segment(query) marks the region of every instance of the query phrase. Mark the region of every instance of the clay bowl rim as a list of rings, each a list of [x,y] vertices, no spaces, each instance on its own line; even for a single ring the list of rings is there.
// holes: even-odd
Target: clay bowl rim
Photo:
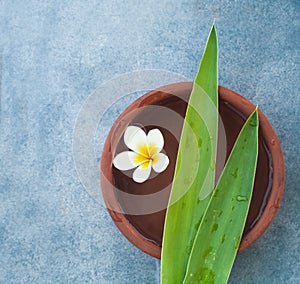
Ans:
[[[122,212],[122,211],[112,188],[112,163],[113,155],[111,147],[111,141],[118,126],[123,117],[128,113],[141,107],[146,106],[172,95],[179,95],[190,91],[192,87],[193,82],[181,82],[160,87],[143,95],[127,107],[121,114],[114,123],[106,139],[103,149],[100,164],[100,179],[103,198],[109,213],[115,224],[125,237],[138,248],[144,252],[156,258],[160,259],[161,253],[161,248],[138,232]],[[284,163],[283,156],[279,140],[271,124],[263,113],[259,109],[259,117],[261,133],[272,158],[273,168],[273,174],[272,187],[264,210],[260,218],[253,228],[242,238],[238,252],[242,252],[255,242],[265,231],[271,223],[280,205],[284,188]],[[230,104],[244,115],[249,116],[256,106],[237,93],[219,85],[219,99]],[[108,208],[120,208],[119,213]]]

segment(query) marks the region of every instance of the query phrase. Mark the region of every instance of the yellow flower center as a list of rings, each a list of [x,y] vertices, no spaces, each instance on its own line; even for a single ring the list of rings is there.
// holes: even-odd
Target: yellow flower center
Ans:
[[[139,145],[137,150],[138,150],[135,157],[134,162],[141,165],[143,169],[147,169],[149,166],[150,161],[153,165],[154,164],[158,162],[158,155],[156,155],[157,153],[158,148],[157,147],[154,143],[150,144],[143,144]]]

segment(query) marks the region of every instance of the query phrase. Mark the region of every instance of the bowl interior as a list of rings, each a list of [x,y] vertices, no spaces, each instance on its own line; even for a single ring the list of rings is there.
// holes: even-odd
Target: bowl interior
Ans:
[[[135,102],[122,113],[112,129],[105,147],[109,147],[109,151],[103,152],[101,163],[102,173],[112,184],[110,189],[102,184],[102,189],[106,205],[114,205],[119,211],[117,220],[113,214],[113,210],[109,210],[116,224],[127,238],[142,250],[159,258],[162,239],[166,209],[171,188],[175,166],[179,141],[188,100],[192,85],[190,84],[176,91],[171,89],[167,91],[163,89],[152,91]],[[122,172],[111,166],[113,157],[118,153],[128,150],[124,142],[123,133],[128,125],[137,125],[141,127],[147,132],[154,128],[158,128],[162,132],[165,141],[164,150],[171,162],[168,167],[162,174],[156,174],[152,171],[150,179],[141,184],[135,183],[132,178],[133,170]],[[242,239],[241,246],[260,219],[268,202],[273,180],[273,161],[264,136],[264,131],[260,128],[259,135],[259,152],[256,175],[252,199]],[[247,101],[248,109],[237,109],[234,103],[230,102],[227,97],[220,94],[219,107],[219,112],[222,123],[219,123],[219,135],[218,148],[216,172],[216,181],[218,178],[224,165],[224,161],[228,156],[238,135],[247,117],[254,110],[254,105]],[[114,188],[113,194],[107,192]],[[245,99],[237,95],[237,99]]]

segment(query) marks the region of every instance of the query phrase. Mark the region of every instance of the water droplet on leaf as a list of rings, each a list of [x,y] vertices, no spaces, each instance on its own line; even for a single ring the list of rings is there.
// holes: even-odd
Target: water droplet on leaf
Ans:
[[[249,124],[250,126],[255,127],[257,126],[257,122],[253,120],[251,120]]]
[[[236,200],[239,201],[246,201],[249,199],[245,196],[240,196],[240,195],[236,197]]]
[[[234,178],[236,178],[238,173],[238,168],[235,169],[235,170],[230,173]]]
[[[211,231],[211,232],[215,232],[218,228],[218,224],[216,223],[215,223],[212,228]]]

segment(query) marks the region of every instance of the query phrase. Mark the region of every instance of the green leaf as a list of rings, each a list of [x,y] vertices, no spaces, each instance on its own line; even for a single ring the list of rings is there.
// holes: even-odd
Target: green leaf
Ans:
[[[190,97],[179,145],[178,155],[176,165],[174,178],[165,221],[161,262],[161,283],[182,283],[184,278],[189,257],[198,228],[210,199],[211,193],[214,187],[216,155],[218,117],[218,77],[217,66],[218,58],[217,37],[214,24],[211,30]]]
[[[184,283],[226,283],[228,279],[239,245],[242,235],[251,199],[255,175],[258,151],[258,111],[256,109],[247,120],[240,133],[220,178],[203,219],[199,227],[188,263],[187,271],[185,276]]]

